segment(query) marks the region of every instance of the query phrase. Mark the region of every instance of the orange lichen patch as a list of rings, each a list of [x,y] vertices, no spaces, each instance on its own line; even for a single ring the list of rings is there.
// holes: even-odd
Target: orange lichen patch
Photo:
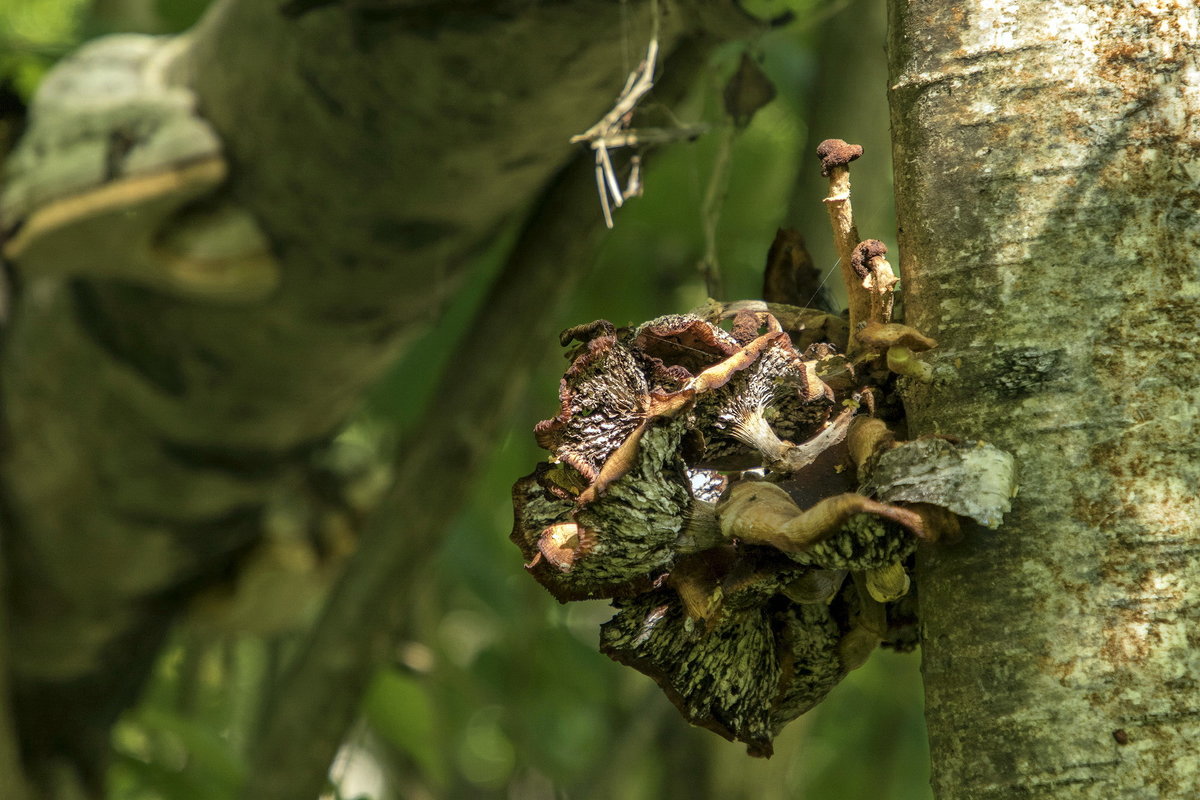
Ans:
[[[1153,657],[1161,642],[1162,636],[1149,618],[1145,609],[1140,608],[1118,609],[1117,617],[1104,628],[1104,643],[1100,650],[1106,661],[1114,665],[1124,665],[1140,663]]]

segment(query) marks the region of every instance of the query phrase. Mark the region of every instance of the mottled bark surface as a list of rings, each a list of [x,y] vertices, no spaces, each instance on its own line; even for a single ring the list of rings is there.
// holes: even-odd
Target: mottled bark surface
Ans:
[[[12,667],[21,737],[44,786],[55,758],[78,763],[93,782],[100,780],[111,720],[134,699],[167,629],[197,590],[237,575],[242,558],[261,541],[271,503],[307,503],[311,455],[336,433],[369,387],[460,288],[471,260],[504,224],[524,213],[578,149],[566,141],[605,113],[632,65],[621,64],[622,36],[649,39],[648,5],[607,3],[287,4],[249,0],[218,3],[195,32],[176,68],[197,91],[199,112],[221,135],[230,178],[220,191],[257,219],[282,270],[278,288],[265,297],[205,301],[89,272],[86,277],[21,273],[21,293],[6,335],[2,383],[6,434],[4,493],[11,522],[6,544],[12,596]],[[471,427],[457,418],[422,431],[432,439],[411,459],[423,494],[399,493],[391,512],[437,528],[449,515],[424,511],[430,495],[456,497],[498,427]],[[309,678],[291,695],[312,701],[288,719],[326,722],[306,751],[291,754],[311,768],[296,783],[314,786],[354,709],[354,690],[384,648],[363,644],[331,673],[351,690],[317,698],[325,685]],[[537,325],[564,282],[557,256],[571,251],[558,231],[559,252],[514,256],[498,318]],[[547,338],[518,330],[481,338],[470,392],[495,404],[520,381],[522,344]],[[742,17],[727,3],[691,7],[661,2],[663,53],[685,40],[734,34]],[[396,547],[373,563],[358,588],[342,591],[342,616],[369,628],[373,592],[391,591],[385,573],[403,554]],[[529,232],[553,230],[554,214],[565,210],[561,203],[529,224]],[[569,187],[599,217],[591,187],[575,181]],[[298,731],[281,728],[265,745],[282,749]],[[438,452],[455,463],[426,480]],[[384,642],[396,615],[388,611],[377,622]],[[531,314],[515,300],[524,291],[537,302]],[[581,226],[577,208],[563,218]]]
[[[890,42],[892,123],[908,320],[942,343],[929,354],[939,376],[927,390],[909,395],[910,420],[915,434],[939,432],[987,439],[1017,454],[1020,488],[1013,513],[997,533],[975,528],[960,545],[926,553],[919,574],[927,702],[936,795],[947,798],[1134,798],[1194,796],[1200,786],[1200,473],[1200,225],[1200,12],[1192,2],[960,2],[917,0],[893,3]]]

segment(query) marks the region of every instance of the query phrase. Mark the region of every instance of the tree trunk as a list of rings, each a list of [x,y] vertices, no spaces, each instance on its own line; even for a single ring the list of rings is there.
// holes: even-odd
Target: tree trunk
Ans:
[[[1066,3],[909,0],[891,3],[891,109],[907,320],[941,342],[931,355],[937,378],[907,398],[912,432],[985,439],[1016,453],[1020,486],[1013,513],[999,531],[970,530],[962,544],[926,550],[919,571],[925,678],[935,793],[940,798],[1130,798],[1195,796],[1200,783],[1200,457],[1200,226],[1200,12],[1192,2]]]

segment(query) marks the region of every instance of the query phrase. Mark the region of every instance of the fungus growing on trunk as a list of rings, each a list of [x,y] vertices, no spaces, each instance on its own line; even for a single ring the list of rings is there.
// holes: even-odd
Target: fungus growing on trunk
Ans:
[[[554,458],[515,485],[516,522],[512,535],[534,576],[560,600],[612,597],[616,615],[601,628],[601,651],[653,678],[688,721],[747,744],[750,754],[771,755],[773,736],[788,722],[812,707],[879,645],[909,650],[917,643],[916,605],[907,568],[919,543],[954,537],[958,512],[994,525],[1013,491],[1011,458],[993,448],[934,440],[898,443],[888,424],[901,413],[886,364],[910,376],[932,369],[910,356],[937,343],[890,318],[895,281],[881,242],[858,240],[849,203],[848,166],[863,150],[833,139],[820,148],[831,191],[826,200],[851,299],[850,323],[813,310],[753,301],[710,303],[689,315],[668,315],[623,331],[602,320],[566,330],[561,343],[581,342],[560,385],[560,413],[536,427],[537,440]],[[731,331],[718,326],[732,318]]]

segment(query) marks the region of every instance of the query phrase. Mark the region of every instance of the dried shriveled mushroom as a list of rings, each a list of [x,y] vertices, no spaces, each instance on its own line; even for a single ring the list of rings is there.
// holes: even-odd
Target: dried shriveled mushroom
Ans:
[[[843,660],[842,637],[852,626],[852,595],[845,590],[831,603],[795,604],[773,590],[763,591],[760,586],[730,595],[716,620],[706,626],[692,625],[685,604],[674,594],[661,590],[616,603],[617,614],[601,628],[601,651],[653,678],[687,720],[730,739],[745,742],[751,755],[771,756],[772,740],[782,727],[821,701],[846,674],[849,666]]]
[[[747,744],[750,754],[771,755],[773,738],[784,725],[812,707],[880,644],[908,651],[917,643],[916,602],[907,571],[919,541],[953,537],[959,513],[995,525],[1013,493],[1011,457],[987,446],[959,446],[943,439],[898,443],[889,426],[902,414],[891,373],[931,380],[934,368],[912,355],[937,343],[891,318],[896,277],[878,240],[860,241],[851,210],[848,164],[862,155],[862,147],[828,139],[817,151],[831,186],[826,202],[850,300],[849,321],[821,312],[759,301],[709,302],[692,314],[664,316],[624,331],[602,320],[564,331],[561,343],[581,342],[561,383],[559,414],[537,426],[537,440],[555,459],[513,487],[517,521],[512,534],[533,573],[559,600],[611,596],[617,613],[601,630],[601,651],[653,678],[688,721]],[[795,235],[781,233],[772,250],[766,285],[773,300],[799,299],[796,278],[805,254]]]
[[[586,478],[571,467],[543,464],[514,486],[515,525],[510,538],[520,548],[533,575],[560,601],[623,595],[647,588],[668,570],[676,557],[676,542],[694,518],[690,511],[694,503],[690,477],[678,451],[684,423],[676,421],[653,426],[640,438],[634,465],[609,485],[606,491],[588,502],[579,503],[586,490]],[[713,525],[711,514],[696,516],[697,524]]]
[[[651,403],[650,390],[645,377],[645,368],[634,352],[612,334],[592,338],[569,367],[560,383],[560,412],[555,418],[539,423],[535,428],[535,437],[539,445],[553,453],[557,459],[574,467],[590,482],[597,477],[603,464],[644,421]]]
[[[814,343],[801,355],[774,316],[756,307],[741,310],[729,331],[695,315],[670,315],[624,331],[603,320],[564,331],[562,343],[580,342],[560,385],[560,413],[536,427],[537,440],[554,458],[514,486],[516,521],[512,535],[533,575],[560,600],[612,597],[618,612],[602,629],[602,651],[654,678],[689,721],[748,744],[751,753],[770,755],[772,738],[785,723],[817,704],[849,670],[858,667],[881,641],[911,640],[912,619],[898,617],[908,634],[892,634],[887,603],[902,598],[909,588],[904,564],[925,532],[925,515],[850,491],[874,466],[893,441],[882,421],[855,418],[871,397],[855,376],[854,366],[828,344]],[[784,483],[750,480],[739,471],[763,465]],[[784,487],[791,485],[810,507],[803,510]]]
[[[617,603],[617,614],[601,628],[601,651],[619,662],[635,668],[654,679],[688,721],[730,739],[746,742],[754,753],[769,755],[771,751],[771,712],[774,698],[778,694],[781,671],[778,648],[769,614],[760,607],[726,611],[711,629],[690,625],[681,600],[670,591],[658,591]]]

